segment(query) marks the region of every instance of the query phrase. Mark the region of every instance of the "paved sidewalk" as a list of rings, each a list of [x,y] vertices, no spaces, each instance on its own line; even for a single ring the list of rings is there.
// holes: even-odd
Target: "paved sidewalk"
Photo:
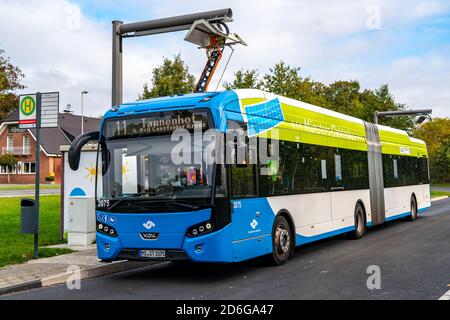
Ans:
[[[54,257],[35,260],[30,261],[24,264],[8,266],[0,269],[0,295],[7,294],[37,288],[50,286],[65,283],[70,276],[72,276],[74,271],[68,272],[69,268],[78,267],[80,271],[80,275],[81,279],[91,278],[128,270],[144,267],[150,263],[142,262],[134,262],[122,261],[111,263],[103,263],[98,260],[96,250],[93,246],[89,248],[70,248],[74,250],[82,250],[73,253]]]

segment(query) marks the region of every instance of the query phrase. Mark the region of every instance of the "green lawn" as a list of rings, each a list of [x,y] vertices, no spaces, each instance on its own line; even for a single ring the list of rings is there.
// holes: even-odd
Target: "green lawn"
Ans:
[[[31,259],[33,255],[33,235],[24,235],[20,234],[20,198],[5,198],[0,200],[0,268],[10,264],[22,263]],[[41,196],[40,224],[40,232],[39,245],[40,247],[59,244],[62,242],[59,239],[60,217],[60,196]],[[65,249],[57,249],[41,248],[39,251],[41,257],[48,257],[68,253],[72,251]]]
[[[431,191],[431,197],[433,198],[437,197],[446,196],[450,197],[450,192],[436,191]]]
[[[0,185],[0,191],[4,191],[13,190],[13,191],[18,190],[34,190],[35,188],[35,186],[29,185],[10,185],[12,186],[6,185]],[[43,189],[59,189],[62,187],[59,185],[41,185],[40,188]]]

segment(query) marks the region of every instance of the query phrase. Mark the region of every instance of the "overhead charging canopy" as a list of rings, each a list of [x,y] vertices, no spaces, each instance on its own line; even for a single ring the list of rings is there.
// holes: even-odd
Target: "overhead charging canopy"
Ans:
[[[210,48],[212,44],[212,40],[215,37],[221,38],[223,41],[223,45],[230,46],[238,44],[247,45],[244,40],[240,38],[237,34],[230,34],[229,30],[226,24],[222,23],[216,25],[221,26],[226,30],[222,30],[205,20],[201,19],[194,22],[187,35],[185,38],[185,41],[190,42],[202,48]]]
[[[232,21],[233,12],[230,8],[173,17],[126,24],[124,24],[120,21],[113,21],[113,50],[112,83],[112,107],[119,105],[123,102],[123,57],[122,42],[124,38],[139,37],[179,31],[185,30],[189,30],[185,40],[207,50],[208,59],[207,64],[201,76],[198,84],[196,88],[196,92],[201,92],[206,91],[210,81],[219,62],[222,56],[225,46],[232,46],[237,44],[248,45],[236,34],[230,33],[227,23]]]

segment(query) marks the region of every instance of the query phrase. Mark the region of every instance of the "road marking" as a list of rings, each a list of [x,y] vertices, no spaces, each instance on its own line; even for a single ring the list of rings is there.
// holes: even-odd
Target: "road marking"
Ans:
[[[450,290],[446,292],[443,296],[438,299],[439,300],[450,300]]]

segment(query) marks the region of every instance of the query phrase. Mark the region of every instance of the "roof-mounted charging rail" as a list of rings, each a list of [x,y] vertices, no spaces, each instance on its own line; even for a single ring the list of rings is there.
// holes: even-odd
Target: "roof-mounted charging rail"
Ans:
[[[124,38],[139,37],[179,31],[190,30],[185,40],[197,45],[201,48],[206,49],[208,60],[205,68],[196,87],[196,92],[205,92],[223,55],[223,51],[226,46],[230,47],[237,44],[248,45],[236,34],[231,34],[227,25],[228,22],[233,22],[232,18],[233,14],[231,9],[218,10],[173,17],[127,24],[124,24],[120,21],[113,21],[113,50],[112,83],[112,106],[117,106],[123,102],[123,57],[122,42]]]

